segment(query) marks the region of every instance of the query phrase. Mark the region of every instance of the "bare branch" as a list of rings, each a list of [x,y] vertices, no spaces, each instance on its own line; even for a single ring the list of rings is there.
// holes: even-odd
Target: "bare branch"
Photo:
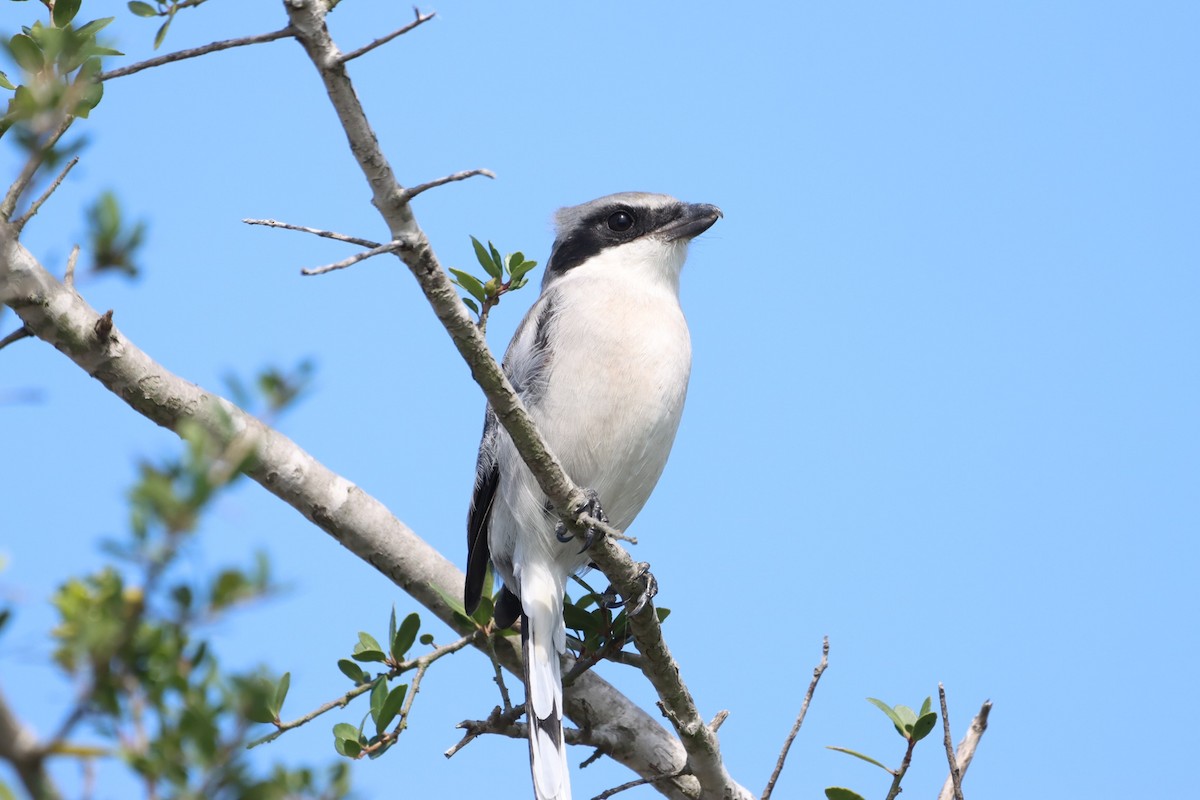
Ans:
[[[27,223],[37,212],[59,186],[73,167],[79,162],[79,156],[72,158],[42,195],[33,202],[28,210],[19,218],[13,222],[13,227],[18,234]]]
[[[456,728],[468,731],[459,742],[444,752],[444,756],[449,759],[473,740],[486,733],[490,733],[507,736],[511,738],[524,738],[527,734],[527,727],[516,725],[516,720],[526,712],[524,707],[511,707],[506,710],[496,706],[486,720],[465,720],[459,723]],[[564,734],[568,733],[564,728]]]
[[[69,289],[74,289],[74,283],[75,271],[80,250],[80,246],[75,243],[69,256],[64,276],[64,285]]]
[[[950,779],[952,786],[954,800],[963,800],[961,785],[961,772],[953,749],[945,689],[943,684],[939,682],[938,689],[944,736],[944,745],[950,771]]]
[[[28,188],[38,170],[44,161],[47,154],[64,134],[76,118],[67,114],[50,133],[39,149],[32,153],[26,162],[14,183],[10,187],[4,198],[0,203],[0,220],[10,220],[20,198]]]
[[[775,785],[781,773],[791,746],[802,725],[819,681],[828,665],[829,639],[826,635],[823,639],[822,656],[819,663],[813,670],[813,676],[803,700],[802,705],[792,729],[785,741],[773,772],[770,777],[762,795],[762,800],[769,800]]]
[[[973,758],[976,749],[988,725],[988,718],[993,704],[989,700],[984,702],[980,710],[973,720],[967,732],[959,743],[956,754],[956,762],[960,771],[960,785]],[[953,777],[948,777],[939,795],[939,800],[951,800],[954,796]]]
[[[686,767],[673,774],[661,776],[657,778],[643,778],[631,781],[606,790],[595,796],[592,800],[605,800],[621,792],[641,786],[656,783],[681,777],[690,773],[690,769]]]
[[[34,798],[56,800],[61,796],[44,767],[44,752],[34,733],[22,724],[12,711],[4,697],[0,693],[0,758],[11,764],[29,795]]]
[[[474,169],[459,172],[403,190],[401,195],[406,203],[427,190],[445,185],[449,183],[464,180],[474,176],[483,176],[493,179],[497,176],[489,169]]]
[[[338,60],[344,63],[356,58],[416,28],[422,24],[436,17],[436,11],[423,16],[418,8],[414,7],[415,20],[407,25],[400,28],[357,49],[341,55]]]
[[[380,243],[331,231],[295,225],[271,219],[252,219],[248,218],[241,221],[246,224],[272,227],[308,233],[322,237],[370,248],[377,248],[382,246]]]
[[[377,255],[396,251],[404,247],[404,243],[394,241],[370,249],[337,262],[319,267],[302,269],[301,274],[307,276],[314,276],[349,267],[354,264]]]
[[[97,78],[100,82],[125,76],[168,63],[192,58],[232,48],[268,42],[294,35],[295,31],[290,26],[268,33],[230,39],[211,43],[166,54],[102,73]]]
[[[23,339],[32,337],[35,335],[32,330],[27,325],[23,325],[1,339],[0,340],[0,350],[7,346]]]

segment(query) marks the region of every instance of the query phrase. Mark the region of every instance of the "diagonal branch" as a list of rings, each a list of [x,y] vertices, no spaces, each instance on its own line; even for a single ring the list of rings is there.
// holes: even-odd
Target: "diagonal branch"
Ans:
[[[387,43],[398,37],[407,33],[435,17],[436,13],[422,15],[418,8],[414,7],[415,20],[404,26],[357,49],[341,55],[338,60],[344,63],[359,57],[382,45]]]
[[[993,704],[989,700],[984,702],[958,746],[956,754],[956,762],[960,772],[959,787],[964,778],[979,743],[988,726],[988,718]],[[953,776],[949,776],[945,782],[937,800],[950,800],[954,797],[955,787]]]
[[[100,73],[97,79],[101,82],[133,74],[148,69],[169,63],[188,59],[232,48],[268,42],[295,35],[290,26],[276,31],[214,42],[205,45],[173,52],[112,70]]]
[[[402,247],[402,242],[389,242],[356,254],[340,261],[318,267],[301,269],[301,274],[308,276],[314,276],[349,267],[358,262],[385,253],[394,252]]]
[[[761,800],[769,800],[775,785],[781,773],[791,746],[801,727],[821,676],[828,667],[829,639],[826,635],[823,640],[822,655],[820,662],[813,671],[813,676],[806,693],[796,720],[792,729],[784,744],[774,769],[763,792]]]
[[[579,527],[595,524],[583,512],[584,494],[568,477],[557,459],[549,450],[461,301],[407,202],[406,190],[398,183],[372,129],[325,24],[326,6],[319,0],[286,0],[285,7],[295,34],[318,71],[348,139],[351,150],[372,189],[373,202],[388,225],[394,241],[405,243],[398,253],[413,274],[514,444],[561,517]],[[646,602],[642,613],[630,616],[630,628],[639,649],[645,655],[645,673],[657,692],[667,716],[678,732],[693,773],[705,795],[749,798],[750,793],[731,779],[721,759],[716,734],[703,721],[662,636],[652,602]],[[625,597],[640,597],[645,591],[640,578],[643,573],[630,556],[609,537],[604,537],[592,550],[593,560]],[[652,777],[682,769],[683,763],[674,763],[641,776]]]
[[[61,796],[44,767],[45,752],[34,733],[22,724],[12,711],[2,693],[0,693],[0,758],[10,763],[29,795],[40,800],[56,800]]]
[[[72,158],[41,196],[37,198],[23,215],[12,223],[15,230],[19,233],[33,216],[35,216],[40,208],[60,185],[74,166],[79,162],[79,156]]]
[[[248,218],[241,221],[246,224],[272,227],[308,233],[333,240],[359,245],[363,247],[374,248],[381,247],[380,243],[331,231],[296,225],[282,222],[272,219],[252,219]]]
[[[377,501],[341,475],[335,474],[286,437],[232,403],[168,371],[112,326],[103,337],[97,335],[96,326],[103,317],[72,289],[57,281],[12,235],[11,226],[0,222],[0,303],[7,304],[40,340],[47,342],[143,416],[175,432],[187,420],[204,426],[217,441],[227,444],[232,430],[257,442],[259,456],[246,474],[376,569],[462,636],[476,630],[460,621],[445,598],[458,595],[464,582],[463,573]],[[685,760],[681,747],[647,713],[598,676],[591,673],[580,676],[567,697],[566,713],[589,726],[591,743],[640,775],[658,775],[680,767]],[[496,658],[511,672],[520,673],[520,656],[515,637],[495,637]],[[667,796],[681,800],[690,795],[678,789]],[[474,645],[487,652],[483,642]]]

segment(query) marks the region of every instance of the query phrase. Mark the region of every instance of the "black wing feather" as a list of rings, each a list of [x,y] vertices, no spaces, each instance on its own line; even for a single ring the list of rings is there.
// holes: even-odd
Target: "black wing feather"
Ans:
[[[490,559],[488,540],[491,512],[500,478],[495,445],[498,421],[489,406],[486,413],[484,428],[477,465],[476,480],[468,518],[468,554],[466,578],[464,592],[464,606],[468,614],[473,613],[480,603],[486,572]]]

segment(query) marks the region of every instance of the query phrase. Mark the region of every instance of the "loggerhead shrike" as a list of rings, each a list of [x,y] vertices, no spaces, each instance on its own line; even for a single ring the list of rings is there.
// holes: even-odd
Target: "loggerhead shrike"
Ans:
[[[690,240],[707,230],[723,213],[714,205],[685,203],[661,194],[619,193],[557,212],[556,235],[539,297],[520,324],[504,357],[503,368],[545,439],[575,484],[587,488],[589,513],[624,530],[642,508],[664,469],[681,417],[690,371],[690,336],[678,299],[679,277]],[[504,581],[494,614],[498,627],[509,627],[521,615],[531,767],[537,800],[570,800],[570,788],[562,726],[563,708],[560,657],[565,651],[563,600],[566,579],[589,564],[586,548],[570,541],[552,508],[489,406],[486,415],[468,524],[468,561],[464,600],[468,614],[478,607],[489,558]]]

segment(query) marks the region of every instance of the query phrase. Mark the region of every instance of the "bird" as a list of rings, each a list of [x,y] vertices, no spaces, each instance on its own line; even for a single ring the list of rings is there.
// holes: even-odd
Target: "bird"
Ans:
[[[556,233],[538,297],[518,327],[503,359],[503,369],[544,439],[569,476],[589,498],[580,510],[623,531],[644,506],[666,465],[682,415],[691,369],[691,338],[679,300],[679,281],[690,241],[711,227],[723,214],[715,205],[683,202],[663,194],[624,191],[560,210],[555,215]],[[468,520],[468,555],[463,605],[470,614],[478,608],[489,562],[504,581],[493,612],[497,628],[508,628],[521,618],[531,769],[536,800],[570,800],[570,785],[562,727],[563,699],[560,657],[566,650],[563,602],[566,580],[589,565],[590,531],[581,548],[567,531],[489,405],[486,411]]]

